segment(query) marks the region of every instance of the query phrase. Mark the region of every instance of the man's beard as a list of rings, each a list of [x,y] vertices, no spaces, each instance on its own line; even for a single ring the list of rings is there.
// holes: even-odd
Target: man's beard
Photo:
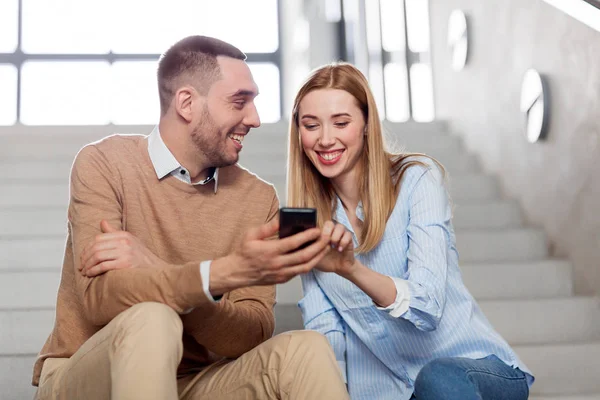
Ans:
[[[234,128],[223,137],[211,116],[206,106],[205,106],[202,117],[198,124],[194,128],[191,137],[197,151],[203,154],[210,166],[219,168],[229,166],[235,164],[239,158],[236,151],[235,157],[227,154],[227,140],[229,140],[229,134],[234,132]]]

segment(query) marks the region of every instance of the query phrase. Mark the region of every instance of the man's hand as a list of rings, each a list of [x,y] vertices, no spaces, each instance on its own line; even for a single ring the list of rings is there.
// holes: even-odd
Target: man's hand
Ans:
[[[351,275],[356,266],[352,233],[346,229],[344,225],[335,223],[331,221],[327,221],[323,227],[323,237],[329,237],[329,244],[332,250],[322,258],[315,268],[321,271],[336,273],[344,277]]]
[[[277,234],[279,227],[279,221],[275,219],[269,223],[248,231],[237,249],[232,254],[212,262],[210,280],[210,291],[212,295],[216,296],[240,287],[259,285],[269,285],[287,282],[296,275],[308,272],[317,265],[330,250],[329,242],[330,238],[321,234],[321,229],[314,228],[283,239],[268,240]],[[297,250],[301,245],[314,240],[315,242],[303,249]]]
[[[140,242],[138,238],[126,231],[119,231],[110,225],[106,220],[102,220],[100,225],[102,234],[97,235],[95,239],[85,247],[81,255],[79,269],[84,276],[93,277],[104,273],[111,270],[129,268],[144,268],[165,266],[169,265],[155,255]]]

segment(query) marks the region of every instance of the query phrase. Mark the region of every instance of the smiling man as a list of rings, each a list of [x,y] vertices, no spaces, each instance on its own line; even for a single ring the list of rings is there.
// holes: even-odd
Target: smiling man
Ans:
[[[323,335],[308,331],[290,332],[273,337],[275,285],[313,268],[328,251],[329,235],[316,228],[281,240],[272,239],[278,231],[277,215],[279,204],[274,188],[236,164],[250,129],[261,125],[253,100],[259,93],[242,51],[214,38],[192,36],[173,45],[159,60],[158,80],[161,108],[160,122],[150,135],[114,135],[85,147],[78,153],[71,172],[68,234],[58,298],[55,325],[34,367],[33,385],[38,385],[37,399],[241,399],[344,399],[349,398],[333,353]],[[315,242],[302,250],[292,251],[310,240]]]

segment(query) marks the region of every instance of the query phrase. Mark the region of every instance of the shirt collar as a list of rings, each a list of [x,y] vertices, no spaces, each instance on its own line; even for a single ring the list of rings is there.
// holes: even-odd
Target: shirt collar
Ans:
[[[214,192],[216,193],[218,185],[219,168],[214,168],[212,175],[201,181],[193,183],[189,180],[189,172],[183,168],[168,148],[162,139],[158,126],[155,127],[148,138],[148,152],[156,174],[159,181],[168,175],[173,175],[177,178],[193,185],[204,185],[210,182],[214,179],[215,183],[214,188]],[[181,177],[187,175],[187,180]]]

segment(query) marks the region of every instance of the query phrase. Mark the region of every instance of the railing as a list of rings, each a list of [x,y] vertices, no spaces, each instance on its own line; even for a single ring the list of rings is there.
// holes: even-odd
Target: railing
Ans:
[[[563,11],[574,18],[584,23],[599,32],[600,32],[600,0],[543,0],[547,3]]]

